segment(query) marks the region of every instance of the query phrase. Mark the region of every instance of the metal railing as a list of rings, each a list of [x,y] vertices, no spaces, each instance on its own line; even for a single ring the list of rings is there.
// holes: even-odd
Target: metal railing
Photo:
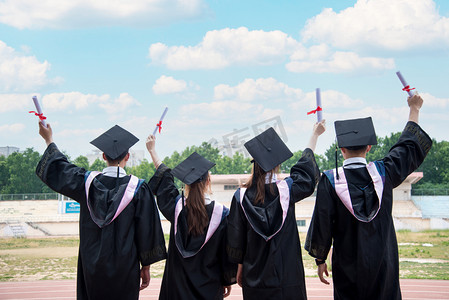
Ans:
[[[411,191],[411,195],[416,196],[445,196],[449,195],[449,189],[412,189]]]
[[[58,198],[58,193],[31,193],[29,194],[0,194],[0,201],[17,200],[57,200]]]

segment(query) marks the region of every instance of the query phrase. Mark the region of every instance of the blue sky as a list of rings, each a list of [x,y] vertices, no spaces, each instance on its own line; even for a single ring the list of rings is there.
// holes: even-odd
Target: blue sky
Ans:
[[[402,130],[408,117],[407,96],[394,72],[400,70],[409,83],[419,91],[425,102],[421,111],[420,124],[436,140],[449,140],[447,125],[449,109],[449,0],[413,0],[276,1],[130,0],[124,1],[76,0],[66,1],[0,0],[0,146],[32,147],[41,153],[46,147],[38,134],[37,118],[27,113],[34,108],[31,97],[36,94],[53,129],[56,143],[73,158],[90,153],[95,148],[88,142],[117,123],[142,139],[133,149],[143,150],[145,137],[152,132],[165,106],[170,107],[163,124],[162,134],[157,136],[157,148],[162,157],[204,141],[216,141],[220,147],[232,135],[240,143],[254,136],[253,126],[279,125],[281,120],[283,136],[292,152],[306,147],[316,117],[306,113],[315,108],[315,89],[320,87],[327,130],[319,140],[316,152],[322,154],[334,140],[333,121],[342,119],[372,116],[378,136],[384,136]]]

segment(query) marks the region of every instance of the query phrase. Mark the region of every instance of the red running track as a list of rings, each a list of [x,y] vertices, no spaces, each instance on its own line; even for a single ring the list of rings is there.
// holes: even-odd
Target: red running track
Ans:
[[[44,280],[42,281],[16,282],[0,282],[0,299],[35,300],[62,299],[76,299],[76,284],[75,280],[64,280],[58,281]],[[403,300],[418,300],[449,299],[449,280],[429,280],[401,279],[401,286]],[[318,278],[306,278],[307,295],[309,300],[332,300],[332,285],[328,286],[321,283]],[[158,299],[158,295],[161,282],[161,278],[153,278],[148,288],[141,292],[140,299]],[[236,285],[234,285],[230,296],[225,300],[233,300],[242,299],[242,290]]]

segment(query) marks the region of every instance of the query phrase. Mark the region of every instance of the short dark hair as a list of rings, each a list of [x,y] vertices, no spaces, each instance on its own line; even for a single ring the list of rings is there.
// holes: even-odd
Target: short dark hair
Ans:
[[[343,147],[351,151],[356,151],[365,150],[368,146],[369,145],[365,145],[361,146],[353,146]]]
[[[113,159],[112,159],[105,153],[106,160],[111,164],[117,164],[124,159],[129,152],[127,151],[125,151],[125,152],[118,156],[117,158]]]

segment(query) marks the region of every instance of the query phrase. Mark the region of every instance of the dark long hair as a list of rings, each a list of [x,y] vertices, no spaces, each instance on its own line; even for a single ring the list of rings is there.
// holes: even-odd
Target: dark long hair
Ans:
[[[250,189],[252,186],[256,186],[256,196],[252,203],[257,204],[263,204],[265,196],[265,182],[266,174],[269,174],[269,179],[270,183],[274,174],[278,172],[280,166],[278,166],[271,170],[267,172],[264,171],[257,162],[254,162],[253,165],[251,177],[249,178],[248,182],[244,183],[243,187]],[[270,193],[274,195],[274,189],[272,185],[270,185]]]
[[[209,218],[206,210],[204,193],[210,191],[210,175],[208,174],[206,178],[202,181],[193,183],[190,185],[186,185],[186,189],[187,199],[186,203],[187,211],[187,221],[189,229],[189,234],[195,235],[199,235],[203,234],[209,223]]]

